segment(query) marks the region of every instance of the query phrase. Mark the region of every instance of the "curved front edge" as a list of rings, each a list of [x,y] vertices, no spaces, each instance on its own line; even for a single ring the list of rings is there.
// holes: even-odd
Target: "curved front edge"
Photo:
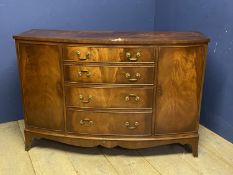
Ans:
[[[25,129],[25,146],[27,151],[30,149],[32,140],[35,138],[38,139],[44,138],[45,139],[56,141],[67,144],[76,146],[85,147],[91,147],[102,146],[108,148],[113,148],[117,146],[124,148],[130,149],[134,149],[147,148],[157,146],[170,144],[177,143],[184,145],[190,145],[192,148],[193,156],[196,157],[198,156],[198,134],[195,133],[182,135],[165,136],[149,137],[122,137],[96,136],[79,136],[59,134],[50,133],[45,131],[44,132]]]

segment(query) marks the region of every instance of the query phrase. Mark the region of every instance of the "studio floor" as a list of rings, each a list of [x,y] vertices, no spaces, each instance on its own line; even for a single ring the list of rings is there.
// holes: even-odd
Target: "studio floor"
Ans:
[[[136,150],[129,150],[118,148],[112,149],[108,149],[100,147],[96,148],[85,148],[75,147],[59,143],[46,140],[36,140],[34,143],[35,146],[28,152],[24,151],[24,138],[23,134],[24,124],[23,120],[0,124],[0,175],[86,175],[113,175],[117,174],[124,175],[148,175],[152,174],[155,175],[159,174],[166,175],[191,175],[195,174],[214,175],[233,175],[233,144],[227,141],[221,137],[201,125],[198,133],[200,133],[199,152],[199,158],[194,158],[191,153],[187,153],[183,147],[179,145],[174,145],[162,146],[153,148]]]

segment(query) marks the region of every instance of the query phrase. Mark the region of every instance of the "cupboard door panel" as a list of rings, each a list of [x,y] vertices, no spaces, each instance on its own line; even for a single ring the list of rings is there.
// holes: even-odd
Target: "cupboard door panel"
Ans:
[[[203,72],[203,67],[197,67],[196,64],[202,62],[204,63],[203,52],[203,47],[164,47],[160,49],[159,57],[158,74],[157,104],[156,115],[156,129],[155,133],[159,134],[164,133],[176,133],[183,132],[196,131],[198,126],[198,116],[199,106],[200,90],[198,86],[198,81],[201,81],[200,75],[202,75],[197,72]]]
[[[19,47],[19,66],[23,97],[24,105],[24,113],[27,124],[29,126],[54,130],[64,130],[63,101],[62,78],[61,68],[60,61],[60,55],[59,46],[55,45],[24,44],[20,43],[18,49]]]

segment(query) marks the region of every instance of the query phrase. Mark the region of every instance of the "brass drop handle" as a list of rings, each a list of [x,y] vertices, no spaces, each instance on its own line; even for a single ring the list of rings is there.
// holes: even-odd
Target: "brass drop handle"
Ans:
[[[86,100],[85,99],[83,96],[83,95],[78,96],[80,97],[80,101],[83,103],[90,103],[91,99],[92,101],[92,96],[90,94]]]
[[[88,118],[83,118],[85,119],[80,120],[80,124],[83,125],[90,126],[94,124],[94,122]]]
[[[129,98],[134,98],[135,101],[139,101],[140,99],[140,97],[134,94],[130,94],[125,97],[125,101],[129,101],[131,99]]]
[[[139,122],[135,122],[133,126],[129,123],[131,122],[125,122],[125,126],[129,129],[131,130],[135,129],[139,126]]]
[[[79,60],[83,61],[89,59],[90,55],[90,52],[88,52],[86,53],[86,57],[79,57],[81,56],[81,52],[79,50],[77,51],[76,52],[76,53],[79,58]]]
[[[90,77],[91,76],[91,72],[90,74],[89,70],[81,70],[80,72],[79,70],[79,74],[78,72],[79,76],[82,76],[84,74],[87,76],[85,77]]]
[[[135,57],[131,57],[131,53],[130,52],[126,52],[126,56],[129,60],[133,62],[134,60],[134,62],[138,60],[138,58],[142,57],[141,56],[141,53],[139,52],[136,53],[136,57],[134,58]]]
[[[128,80],[129,81],[134,82],[139,81],[137,80],[141,77],[140,73],[136,73],[133,77],[134,77],[133,79],[130,73],[126,73],[125,76]]]

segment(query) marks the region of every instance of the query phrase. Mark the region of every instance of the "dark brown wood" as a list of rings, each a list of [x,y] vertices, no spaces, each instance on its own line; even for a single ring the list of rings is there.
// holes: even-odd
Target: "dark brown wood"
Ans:
[[[110,148],[117,146],[131,149],[142,148],[174,143],[191,146],[194,158],[198,156],[198,128],[207,49],[209,39],[200,33],[196,32],[146,32],[142,33],[126,32],[63,31],[51,30],[31,30],[15,36],[16,42],[21,85],[24,105],[25,131],[25,150],[29,150],[34,138],[44,138],[78,146],[91,147],[99,145]]]
[[[198,145],[198,134],[180,135],[170,136],[168,135],[160,137],[155,137],[153,136],[149,137],[145,136],[141,137],[136,137],[136,138],[132,136],[131,137],[127,136],[123,137],[109,136],[90,136],[74,135],[70,134],[70,135],[57,134],[43,131],[39,132],[32,129],[28,130],[26,128],[25,133],[27,133],[32,137],[37,139],[44,138],[72,145],[86,147],[91,147],[102,146],[108,148],[113,148],[117,146],[119,146],[123,148],[131,149],[135,149],[146,148],[157,146],[170,144],[177,143],[184,145],[184,146],[188,144],[192,147],[193,144]],[[194,157],[197,157],[197,148],[196,150],[192,150]]]
[[[132,67],[118,66],[112,67],[114,66],[97,66],[77,65],[65,65],[64,68],[64,73],[65,81],[68,82],[90,83],[99,83],[120,84],[153,84],[153,73],[152,76],[147,76],[154,72],[154,67],[150,66],[140,67],[136,66]]]
[[[49,30],[33,29],[28,31],[14,36],[15,39],[31,41],[47,41],[65,43],[93,44],[111,44],[115,45],[124,44],[131,44],[133,45],[138,44],[143,45],[150,44],[148,45],[155,44],[166,44],[164,45],[173,44],[201,44],[206,43],[210,40],[202,34],[198,32],[122,32],[104,31],[106,32],[100,31],[71,31],[53,30]]]
[[[135,62],[154,62],[155,60],[154,56],[155,52],[153,47],[125,47],[127,48],[121,47],[106,47],[100,46],[102,47],[81,46],[75,47],[74,45],[73,47],[69,46],[70,47],[65,47],[63,50],[63,54],[64,60],[68,61],[73,60],[71,61],[88,62]]]
[[[151,127],[150,125],[152,113],[151,112],[147,113],[143,112],[111,112],[111,113],[104,111],[106,112],[100,111],[102,112],[96,111],[97,112],[89,111],[78,111],[68,110],[67,113],[67,131],[71,133],[74,133],[90,135],[114,135],[118,136],[131,135],[151,135]]]
[[[41,128],[57,130],[64,130],[63,100],[62,79],[61,71],[59,46],[55,45],[49,45],[27,44],[21,44],[18,46],[19,52],[19,63],[20,75],[24,105],[24,116],[26,121],[26,125],[34,126]]]
[[[24,133],[25,141],[25,151],[29,151],[32,145],[33,140],[33,136],[28,132],[27,133],[25,129]]]
[[[159,90],[160,91],[157,95],[157,103],[156,124],[157,126],[156,131],[159,133],[176,133],[181,132],[196,131],[198,126],[198,105],[200,96],[200,92],[198,84],[198,77],[199,71],[203,72],[203,66],[196,67],[196,60],[200,59],[200,61],[203,61],[203,52],[202,47],[165,47],[160,49],[159,62],[158,80]]]
[[[196,137],[196,138],[192,140],[190,144],[192,149],[192,153],[194,157],[198,157],[198,143],[199,137]]]
[[[121,88],[123,87],[115,88],[110,88],[106,87],[102,88],[96,87],[76,87],[68,86],[64,89],[66,89],[66,106],[73,107],[83,107],[104,108],[152,108],[153,99],[151,98],[153,94],[153,88],[125,88],[127,87]],[[84,98],[80,98],[81,95]]]

